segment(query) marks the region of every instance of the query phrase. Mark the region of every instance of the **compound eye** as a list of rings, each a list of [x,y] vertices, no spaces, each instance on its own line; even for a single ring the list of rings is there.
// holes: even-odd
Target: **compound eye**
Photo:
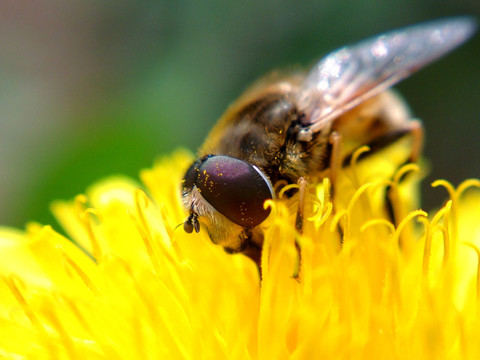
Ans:
[[[198,174],[199,168],[201,166],[203,159],[197,159],[187,170],[184,176],[184,178],[182,182],[182,192],[188,191],[192,189],[195,184],[195,181]]]
[[[265,200],[273,198],[273,190],[269,179],[256,167],[244,161],[232,157],[220,155],[207,157],[204,161],[198,168],[198,174],[195,183],[204,199],[218,211],[233,222],[241,226],[249,228],[257,226],[267,218],[270,212],[270,209],[265,210],[263,206]]]

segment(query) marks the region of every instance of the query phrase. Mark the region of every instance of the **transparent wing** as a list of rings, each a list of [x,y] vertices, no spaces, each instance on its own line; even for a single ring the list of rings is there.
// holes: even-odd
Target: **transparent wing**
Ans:
[[[387,33],[361,42],[355,45],[342,48],[328,55],[315,65],[307,76],[299,94],[298,103],[301,109],[305,112],[304,125],[308,126],[309,132],[313,133],[320,130],[333,119],[405,78],[429,63],[434,61],[466,41],[475,32],[476,24],[472,18],[463,17],[441,20],[422,24]]]

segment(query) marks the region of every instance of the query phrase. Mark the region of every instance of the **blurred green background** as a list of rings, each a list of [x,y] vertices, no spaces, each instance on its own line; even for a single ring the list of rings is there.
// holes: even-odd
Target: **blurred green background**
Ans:
[[[463,14],[480,15],[480,0],[406,1],[395,0],[317,1],[166,1],[88,1],[54,0],[29,1],[3,0],[0,5],[0,224],[21,227],[29,220],[53,223],[48,204],[54,199],[71,198],[96,180],[107,175],[121,173],[137,178],[139,170],[152,164],[155,158],[182,146],[195,150],[227,106],[254,80],[270,70],[294,64],[308,64],[333,49],[391,29],[440,17]],[[423,191],[426,209],[439,203],[444,197],[442,190],[428,188],[431,179],[445,178],[457,183],[463,178],[480,176],[480,34],[472,41],[441,61],[429,67],[398,86],[413,108],[414,114],[424,120],[427,135],[426,154],[434,166]]]

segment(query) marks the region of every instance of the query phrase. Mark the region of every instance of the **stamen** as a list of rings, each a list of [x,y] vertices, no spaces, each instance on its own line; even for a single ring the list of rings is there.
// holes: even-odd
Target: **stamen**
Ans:
[[[12,275],[7,276],[2,276],[2,279],[10,290],[17,302],[21,307],[27,317],[35,328],[41,333],[46,334],[45,329],[35,314],[35,313],[30,307],[20,289],[20,285],[23,289],[25,286],[22,280],[16,276]]]
[[[51,340],[45,328],[35,313],[26,300],[20,288],[25,286],[22,280],[14,275],[11,275],[7,277],[2,275],[2,279],[5,283],[11,292],[22,309],[27,318],[29,319],[33,326],[37,331],[40,339],[50,355],[49,358],[53,359],[58,358],[57,347]]]
[[[275,273],[277,267],[282,266],[281,256],[275,256],[276,263],[270,263],[270,255],[272,251],[288,252],[289,255],[295,256],[299,254],[290,246],[292,237],[296,242],[296,237],[298,234],[293,224],[288,221],[290,217],[290,212],[288,206],[284,203],[276,203],[272,200],[266,200],[264,206],[270,206],[275,215],[273,225],[269,232],[269,236],[265,236],[260,260],[262,271],[262,280],[265,276],[264,275],[271,271]],[[271,239],[275,239],[273,245]],[[289,242],[287,246],[285,246],[285,242]]]
[[[276,216],[275,219],[276,224],[278,224],[282,227],[284,228],[288,227],[289,223],[285,221],[285,219],[289,219],[290,215],[290,214],[289,210],[287,206],[277,206],[275,209]],[[292,226],[293,228],[293,223]]]
[[[121,356],[114,348],[108,344],[107,345],[102,337],[97,334],[103,330],[97,329],[91,319],[84,316],[78,306],[78,303],[75,298],[72,298],[59,293],[55,293],[54,295],[58,302],[67,307],[70,314],[72,314],[79,324],[92,338],[88,340],[90,343],[98,345],[102,352],[102,355],[109,359],[118,358]]]
[[[288,182],[285,180],[280,180],[276,182],[274,186],[274,194],[276,194],[278,193],[278,189],[282,187],[282,188],[288,185]]]
[[[288,185],[283,187],[280,191],[278,197],[280,199],[284,196],[285,192],[290,190],[293,189],[297,189],[299,188],[298,184],[290,184]]]
[[[445,206],[440,209],[434,216],[430,224],[432,228],[441,226],[439,223],[442,218],[444,215],[445,214],[447,205],[453,201],[451,200],[449,200],[445,205]]]
[[[407,173],[412,172],[420,172],[420,168],[417,164],[411,163],[402,166],[396,173],[393,178],[393,181],[397,186],[406,175]]]
[[[168,219],[171,218],[167,213],[167,208],[166,210],[165,206],[160,206],[159,211],[161,215],[163,222],[164,227],[168,235],[170,241],[175,248],[177,248],[176,240],[175,242],[174,240],[174,229],[170,224]]]
[[[357,165],[359,157],[365,153],[370,151],[370,147],[366,145],[364,145],[357,149],[353,154],[350,163],[350,168],[352,169],[353,179],[353,183],[355,187],[356,188],[360,187],[360,181],[358,176]]]
[[[58,248],[59,251],[65,261],[64,265],[68,266],[67,271],[67,273],[69,273],[68,268],[72,269],[86,286],[87,288],[97,295],[99,294],[99,290],[97,288],[88,276],[81,268],[78,264],[73,261],[70,256],[67,255],[62,249]]]
[[[443,264],[445,265],[450,255],[450,243],[449,232],[446,230],[449,219],[449,216],[453,201],[449,200],[444,207],[437,212],[431,222],[429,227],[431,236],[437,231],[441,231],[443,235],[444,245],[444,255]],[[443,225],[438,224],[443,217]]]
[[[73,342],[70,334],[66,330],[55,311],[55,307],[51,306],[42,306],[42,312],[47,319],[49,324],[55,329],[60,338],[62,346],[65,349],[68,359],[79,359],[76,352],[74,348],[74,342]]]
[[[457,187],[456,193],[457,197],[460,197],[464,192],[470,188],[480,188],[480,180],[476,179],[468,179],[464,181]]]
[[[452,240],[456,239],[451,239],[449,230],[450,216],[452,210],[453,202],[451,199],[445,206],[446,210],[444,216],[443,226],[444,242],[444,260],[443,262],[444,266],[447,264],[449,259],[450,259],[451,255],[454,251],[454,247],[452,245]]]
[[[269,260],[271,248],[271,237],[267,235],[264,239],[264,241],[261,254],[261,261],[260,259],[261,266],[261,270],[262,274],[261,278],[262,288],[264,287],[264,281],[266,277],[266,274],[270,273],[269,272]]]
[[[87,205],[88,201],[87,197],[83,194],[78,194],[74,199],[74,204],[76,211],[76,213],[80,216],[84,211]]]
[[[390,233],[392,236],[395,232],[395,227],[391,222],[386,219],[380,219],[382,218],[378,219],[373,219],[368,221],[364,224],[362,226],[360,230],[362,232],[366,231],[367,229],[376,225],[385,225],[388,229]]]
[[[343,235],[343,239],[342,243],[344,244],[350,237],[350,219],[354,206],[359,198],[364,193],[369,189],[377,184],[371,183],[366,183],[359,188],[355,193],[349,203],[346,210],[338,211],[334,218],[330,227],[331,232],[335,231],[339,221],[343,217],[345,217],[345,223]]]
[[[423,278],[422,279],[422,283],[428,276],[428,271],[431,254],[431,248],[432,238],[431,225],[428,219],[429,218],[421,217],[418,220],[424,224],[425,233],[424,236],[425,240],[424,241],[424,251],[422,269]]]
[[[313,222],[314,222],[318,229],[319,228],[327,221],[327,220],[331,214],[333,209],[333,203],[329,202],[324,206],[323,207],[321,203],[319,203],[318,209],[314,215],[306,219]]]
[[[274,200],[273,199],[269,199],[264,202],[263,207],[266,210],[270,208],[271,210],[271,212],[273,212],[275,217],[277,217],[276,213],[277,214],[278,213],[277,208],[277,206]]]
[[[135,189],[135,206],[139,221],[143,231],[142,231],[145,236],[148,243],[146,246],[153,252],[151,245],[152,240],[149,225],[148,227],[148,222],[145,217],[144,209],[148,208],[149,200],[147,196],[144,191],[140,189]]]
[[[411,162],[400,167],[396,173],[395,173],[391,182],[387,187],[387,195],[391,203],[393,219],[398,228],[398,220],[409,216],[408,209],[405,208],[404,200],[402,199],[401,186],[403,179],[411,172],[419,172],[420,170],[419,166]],[[397,241],[404,251],[405,255],[411,253],[414,241],[412,234],[407,234],[398,238]]]
[[[160,270],[157,257],[156,257],[152,242],[150,231],[148,224],[145,218],[144,208],[148,207],[148,199],[145,193],[140,189],[136,189],[135,194],[135,205],[137,217],[132,214],[130,216],[136,227],[144,244],[148,256],[156,273],[159,274]],[[172,261],[171,256],[168,260]],[[167,256],[169,254],[164,254]]]
[[[445,180],[441,179],[440,179],[433,182],[432,182],[431,186],[435,188],[440,186],[444,187],[447,191],[451,200],[455,199],[456,195],[454,186],[449,182]]]
[[[360,187],[355,193],[350,201],[348,206],[347,209],[348,213],[351,214],[353,210],[353,208],[360,196],[364,193],[369,189],[377,185],[378,184],[372,183],[366,183]]]
[[[370,147],[366,145],[364,145],[355,150],[355,151],[352,156],[350,164],[351,167],[355,167],[355,166],[357,163],[360,156],[365,153],[370,151]]]
[[[103,252],[97,239],[94,233],[91,219],[91,215],[96,216],[101,222],[101,214],[97,210],[92,208],[87,208],[84,212],[81,217],[82,222],[84,226],[87,231],[88,237],[89,237],[92,249],[92,255],[95,260],[99,263],[103,260]]]
[[[261,254],[260,264],[261,262],[261,270],[262,274],[261,279],[262,283],[265,276],[269,270],[269,259],[271,243],[270,236],[265,236]],[[264,209],[270,208],[272,213],[274,214],[274,219],[278,219],[278,207],[276,203],[272,199],[268,199],[263,203]]]
[[[457,245],[458,237],[458,204],[460,196],[462,196],[464,192],[473,187],[480,188],[480,180],[476,179],[468,179],[464,181],[455,189],[452,184],[447,181],[443,180],[438,180],[432,183],[432,187],[442,186],[446,188],[448,192],[452,202],[450,206],[449,214],[453,214],[449,218],[451,221],[451,229],[452,230],[448,231],[449,224],[444,221],[446,230],[447,233],[451,234],[452,240]],[[451,249],[455,250],[456,246]]]
[[[425,211],[421,210],[416,210],[411,212],[401,221],[393,235],[393,238],[396,243],[398,249],[399,244],[399,240],[401,232],[408,222],[417,217],[423,218],[427,218],[429,216],[428,215]]]
[[[144,209],[148,208],[149,204],[152,203],[151,198],[147,195],[143,189],[137,188],[135,191],[135,206],[140,219],[142,225],[151,240],[151,233],[148,225],[149,221],[148,222],[146,218]],[[159,207],[159,211],[163,221],[163,226],[167,234],[171,244],[175,247],[176,245],[173,240],[174,238],[174,231],[179,225],[174,228],[173,229],[168,220],[167,211],[164,206]]]
[[[70,313],[74,315],[78,322],[88,333],[93,334],[91,323],[90,319],[86,319],[81,313],[77,305],[78,303],[75,298],[68,297],[63,294],[59,293],[55,293],[56,299],[62,304],[68,307]],[[101,345],[101,342],[98,343]]]
[[[360,179],[359,175],[358,162],[360,157],[364,154],[370,151],[370,146],[365,145],[355,150],[350,161],[350,167],[352,175],[351,178],[352,183],[355,189],[359,189],[365,181]],[[371,217],[373,213],[372,207],[372,203],[370,202],[368,198],[362,197],[361,201],[361,205],[367,217]]]
[[[466,242],[461,243],[473,249],[477,257],[476,281],[476,296],[477,308],[480,307],[480,248],[478,247],[474,244]]]
[[[77,215],[80,221],[84,227],[87,233],[88,238],[89,238],[92,251],[92,255],[97,263],[102,260],[103,254],[99,243],[94,233],[91,221],[90,215],[94,215],[101,221],[102,218],[100,213],[96,210],[92,208],[86,208],[88,201],[86,196],[82,194],[75,196],[74,205],[76,209]]]
[[[320,228],[326,221],[330,215],[333,211],[333,204],[330,200],[330,180],[327,178],[323,178],[323,187],[317,187],[317,196],[313,200],[317,207],[315,214],[308,218],[308,220],[314,222],[317,228]]]

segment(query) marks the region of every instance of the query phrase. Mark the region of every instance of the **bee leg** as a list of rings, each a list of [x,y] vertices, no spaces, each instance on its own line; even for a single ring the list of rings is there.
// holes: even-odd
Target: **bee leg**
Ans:
[[[424,139],[424,133],[423,128],[420,122],[416,120],[410,121],[406,127],[407,134],[410,133],[413,139],[412,150],[408,162],[416,162],[419,160],[421,152],[423,147]]]
[[[300,177],[297,182],[297,183],[299,187],[299,205],[297,211],[296,220],[295,225],[296,229],[300,234],[303,233],[303,222],[305,207],[305,197],[306,191],[308,184],[307,180],[303,177]]]
[[[307,180],[303,177],[300,177],[297,182],[299,187],[299,202],[297,210],[296,218],[295,223],[295,227],[298,233],[301,234],[303,233],[303,223],[305,208],[305,200],[306,192],[308,184]],[[295,238],[296,260],[294,270],[292,277],[298,280],[301,268],[301,248],[297,238]]]
[[[245,242],[246,244],[245,248],[241,251],[244,255],[248,256],[257,266],[257,268],[259,272],[260,278],[261,276],[261,256],[262,250],[261,246],[260,246],[253,241],[249,239],[249,240]]]
[[[333,208],[332,211],[335,215],[335,209],[334,196],[336,188],[336,183],[337,175],[342,167],[342,163],[340,154],[341,148],[341,135],[336,132],[332,132],[329,137],[330,155],[329,166],[330,172],[329,176],[331,189],[330,194],[332,200],[332,204]],[[344,233],[340,223],[337,224],[337,230],[339,234],[340,240],[341,245],[343,245]]]
[[[240,247],[234,248],[224,247],[224,251],[229,254],[241,253],[250,258],[257,266],[260,278],[261,278],[261,258],[263,239],[263,234],[260,230],[255,232],[255,229],[245,229],[242,235],[242,239]]]
[[[330,172],[329,177],[331,185],[331,195],[334,196],[337,175],[342,166],[340,154],[341,146],[341,135],[334,131],[330,135],[329,139],[330,151],[330,155],[329,164]]]
[[[405,128],[399,131],[403,131],[402,137],[408,135],[412,136],[412,147],[410,155],[403,165],[409,163],[413,163],[418,162],[423,147],[424,137],[423,127],[419,121],[411,121],[405,125]],[[387,186],[385,193],[385,204],[386,210],[391,222],[396,226],[399,224],[399,214],[396,213],[393,199],[394,195],[392,192],[391,186]],[[408,173],[399,178],[401,183],[404,180],[408,174]]]

